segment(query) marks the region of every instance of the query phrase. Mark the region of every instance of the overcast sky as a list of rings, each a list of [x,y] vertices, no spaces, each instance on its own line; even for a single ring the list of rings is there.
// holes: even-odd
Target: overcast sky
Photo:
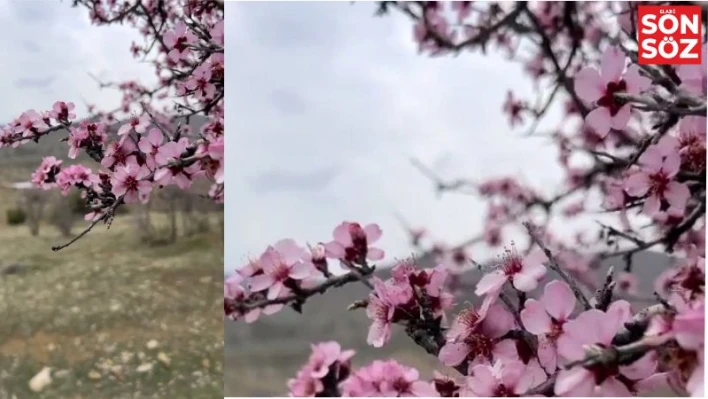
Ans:
[[[279,239],[291,237],[302,243],[330,240],[332,229],[343,220],[379,223],[384,232],[382,243],[389,260],[411,254],[406,235],[394,216],[397,211],[413,224],[429,227],[438,238],[453,245],[479,232],[486,205],[474,197],[450,194],[438,199],[430,182],[410,164],[409,157],[416,157],[446,176],[477,178],[514,174],[544,191],[552,192],[563,178],[554,149],[545,138],[520,138],[524,131],[511,131],[501,109],[508,88],[525,95],[533,90],[520,65],[495,56],[464,54],[459,57],[432,58],[418,54],[409,21],[397,15],[384,18],[373,18],[373,3],[228,3],[226,13],[227,125],[231,133],[227,141],[226,270],[231,270]]]
[[[71,101],[76,104],[79,115],[86,114],[85,102],[92,103],[106,110],[111,110],[120,105],[120,93],[109,89],[99,90],[97,83],[89,76],[89,72],[107,81],[114,80],[137,79],[146,85],[154,81],[153,70],[148,64],[140,64],[133,59],[129,51],[132,41],[142,42],[137,32],[128,26],[97,27],[90,24],[88,11],[83,7],[73,8],[70,1],[44,0],[40,1],[0,1],[0,24],[3,33],[0,37],[0,46],[3,50],[3,55],[0,59],[0,90],[3,94],[0,99],[0,123],[7,123],[27,109],[48,110],[56,100]]]

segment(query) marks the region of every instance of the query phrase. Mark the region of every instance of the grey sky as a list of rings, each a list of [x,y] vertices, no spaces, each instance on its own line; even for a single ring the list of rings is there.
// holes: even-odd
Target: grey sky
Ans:
[[[76,104],[79,115],[87,113],[83,102],[92,103],[107,111],[120,105],[120,92],[108,89],[100,90],[96,82],[89,76],[89,72],[105,80],[122,80],[134,78],[145,84],[154,83],[153,68],[148,64],[139,64],[128,52],[132,41],[142,42],[137,32],[128,26],[97,27],[90,24],[88,12],[85,8],[72,8],[70,1],[0,1],[0,23],[4,33],[0,38],[0,45],[4,52],[0,65],[0,90],[3,94],[0,104],[0,123],[6,123],[27,109],[48,110],[56,100],[72,101]]]
[[[439,200],[429,181],[410,165],[409,157],[416,157],[445,176],[483,178],[514,173],[544,192],[556,192],[563,176],[554,149],[545,138],[520,138],[524,131],[511,131],[501,109],[508,88],[524,95],[533,91],[529,80],[522,75],[522,66],[493,55],[463,54],[459,57],[432,58],[419,55],[412,39],[412,24],[400,16],[373,18],[374,5],[363,3],[228,3],[226,13],[227,125],[231,133],[227,144],[226,269],[231,270],[278,239],[291,237],[302,243],[330,240],[333,227],[343,220],[380,223],[384,233],[381,244],[390,259],[410,254],[406,236],[394,216],[397,211],[414,224],[429,227],[437,238],[453,244],[479,232],[486,205],[475,197],[451,194]],[[490,255],[476,251],[473,256]]]

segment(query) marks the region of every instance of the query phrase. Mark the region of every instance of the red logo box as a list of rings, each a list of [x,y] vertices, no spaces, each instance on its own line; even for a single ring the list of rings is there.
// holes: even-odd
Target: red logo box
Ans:
[[[663,5],[638,5],[638,25],[637,29],[639,46],[638,55],[638,64],[647,65],[665,64],[672,65],[697,65],[701,63],[702,33],[701,6]]]

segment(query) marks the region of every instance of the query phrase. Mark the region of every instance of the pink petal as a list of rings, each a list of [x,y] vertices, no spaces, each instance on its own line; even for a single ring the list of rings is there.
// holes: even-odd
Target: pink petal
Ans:
[[[411,384],[410,389],[412,394],[417,397],[438,397],[440,396],[436,389],[434,388],[433,384],[427,382],[421,381],[415,381]]]
[[[308,264],[299,262],[294,264],[291,268],[288,276],[293,279],[300,280],[304,279],[310,276],[312,270]]]
[[[563,321],[567,320],[575,308],[576,300],[571,288],[566,283],[559,280],[554,280],[546,285],[541,301],[550,315],[557,320]]]
[[[450,366],[456,366],[462,363],[466,358],[469,354],[471,349],[468,345],[463,342],[458,343],[446,343],[441,349],[438,355],[438,359],[445,365]]]
[[[348,247],[352,245],[352,241],[351,236],[349,232],[349,224],[351,224],[347,222],[343,222],[337,226],[333,232],[333,238],[343,246]]]
[[[629,320],[631,316],[631,305],[626,300],[619,300],[612,303],[606,311],[606,322],[602,323],[598,326],[600,334],[598,343],[609,344],[612,340],[612,339],[625,322]]]
[[[638,360],[631,364],[626,366],[620,366],[619,369],[620,373],[631,380],[637,381],[648,377],[653,374],[656,370],[658,362],[655,354],[650,352],[645,355]]]
[[[494,292],[499,290],[507,280],[507,278],[502,271],[497,270],[486,274],[481,278],[476,287],[475,294],[479,296]]]
[[[551,374],[555,372],[557,367],[557,352],[553,342],[548,339],[544,336],[540,336],[538,340],[538,350],[537,352],[539,360],[545,371]]]
[[[595,385],[593,373],[581,367],[575,367],[569,370],[561,370],[558,374],[554,388],[554,393],[558,396],[575,396],[584,397],[594,396],[593,393]]]
[[[381,249],[373,247],[369,247],[367,250],[367,258],[368,260],[377,261],[383,259],[385,255],[384,251]]]
[[[669,383],[668,378],[670,372],[664,372],[660,373],[654,374],[644,379],[639,381],[635,384],[635,388],[639,396],[650,396],[646,394],[668,387]]]
[[[390,324],[386,323],[376,320],[372,324],[369,329],[367,339],[367,343],[372,346],[377,347],[381,347],[389,340],[390,336]]]
[[[525,292],[529,292],[533,290],[537,287],[538,283],[538,279],[534,276],[526,273],[521,272],[517,273],[513,276],[513,286],[520,291]]]
[[[507,387],[515,387],[522,376],[526,370],[526,365],[520,361],[508,361],[504,363],[503,372],[501,378],[501,382]]]
[[[642,212],[647,215],[652,217],[660,213],[661,199],[657,195],[653,194],[646,199],[642,208]]]
[[[468,386],[478,397],[492,396],[499,383],[492,372],[491,367],[487,365],[477,365],[472,368],[468,382]]]
[[[325,245],[325,252],[327,257],[341,259],[345,257],[345,247],[335,240],[326,244]]]
[[[283,239],[274,244],[273,248],[279,253],[282,260],[285,264],[292,264],[296,262],[300,259],[302,255],[305,251],[303,247],[298,246],[294,239]]]
[[[624,104],[619,110],[612,118],[611,116],[610,124],[611,128],[616,130],[620,130],[624,129],[627,125],[631,117],[631,104]]]
[[[680,169],[681,160],[680,155],[678,151],[674,151],[666,155],[663,161],[661,168],[670,179],[677,175]]]
[[[577,73],[574,79],[574,86],[576,93],[582,100],[588,104],[593,103],[603,96],[606,88],[606,84],[602,80],[597,70],[593,68],[587,67]]]
[[[364,231],[366,235],[367,241],[369,245],[374,243],[379,240],[382,235],[382,231],[378,225],[376,224],[369,224],[364,227]]]
[[[269,288],[275,282],[272,276],[266,274],[262,274],[254,277],[250,279],[249,284],[249,290],[256,292],[262,291]]]
[[[520,313],[520,317],[524,327],[526,330],[535,335],[539,335],[549,333],[551,330],[551,320],[542,303],[534,299],[528,299],[525,303],[524,308]]]
[[[603,52],[601,62],[600,71],[600,75],[604,82],[604,83],[615,82],[619,81],[626,64],[626,57],[620,48],[614,46],[610,46]]]
[[[651,79],[641,75],[639,72],[639,68],[637,64],[633,64],[628,67],[627,71],[624,76],[624,79],[627,85],[627,92],[631,94],[638,95],[650,88],[652,82]]]
[[[602,138],[606,137],[609,132],[611,125],[611,117],[610,113],[608,109],[604,107],[597,107],[586,116],[585,121],[586,125]]]
[[[283,281],[279,281],[275,280],[268,290],[267,295],[266,294],[267,299],[272,300],[278,298],[281,294],[281,293],[285,288],[282,282]]]
[[[634,173],[627,178],[624,184],[624,188],[628,195],[635,197],[641,197],[647,194],[650,187],[650,181],[649,176],[646,172],[639,171]]]
[[[675,207],[681,209],[685,209],[686,204],[690,196],[690,191],[686,185],[675,181],[671,181],[668,185],[666,191],[664,195],[666,199],[669,203],[671,207]]]

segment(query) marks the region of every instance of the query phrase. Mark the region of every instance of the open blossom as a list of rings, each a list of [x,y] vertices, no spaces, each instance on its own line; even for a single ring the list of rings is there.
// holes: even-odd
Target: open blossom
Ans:
[[[599,365],[589,368],[575,366],[569,369],[563,369],[559,372],[554,388],[556,395],[569,396],[614,396],[625,397],[654,388],[658,380],[665,380],[665,375],[656,375],[657,361],[655,353],[651,352],[630,365],[616,367]],[[631,316],[630,304],[622,299],[611,304],[606,312],[594,309],[583,312],[575,319],[567,322],[563,327],[563,334],[558,340],[558,353],[565,361],[571,362],[584,359],[586,355],[585,348],[595,346],[606,348],[612,345],[613,338]]]
[[[470,376],[466,378],[466,382],[461,389],[461,396],[488,397],[499,397],[522,396],[529,390],[545,381],[545,375],[536,373],[527,371],[528,366],[520,361],[512,360],[501,361],[497,360],[493,365],[485,364],[481,364],[473,366],[470,371]]]
[[[499,305],[484,302],[478,311],[470,307],[460,312],[455,318],[446,335],[446,342],[437,356],[441,363],[448,366],[456,366],[470,360],[474,364],[481,362],[487,362],[502,358],[516,357],[518,354],[510,354],[506,340],[498,340],[506,333],[513,328],[514,324],[513,316]]]
[[[250,289],[255,292],[268,290],[267,299],[275,299],[286,286],[286,283],[290,280],[302,280],[310,275],[311,270],[301,259],[304,249],[296,244],[294,240],[290,239],[283,239],[272,246],[268,247],[259,259],[259,263],[262,268],[264,273],[251,278],[250,281]]]
[[[602,137],[606,136],[611,129],[621,130],[625,128],[631,116],[631,105],[614,97],[615,93],[627,93],[637,95],[649,88],[651,83],[650,79],[639,74],[639,68],[634,63],[625,70],[626,57],[622,50],[613,46],[609,46],[602,55],[600,70],[591,67],[587,67],[578,72],[575,78],[575,92],[585,102],[597,106],[585,118],[586,124]]]
[[[90,187],[100,182],[99,176],[92,173],[91,169],[88,168],[81,165],[70,165],[59,172],[56,178],[57,184],[61,189],[63,194],[66,195],[73,186]]]
[[[677,136],[679,144],[679,153],[681,157],[681,166],[687,170],[692,172],[699,173],[706,169],[706,131],[708,122],[705,117],[695,116],[691,115],[682,118],[679,124]]]
[[[35,110],[28,110],[20,115],[16,122],[15,133],[22,133],[22,137],[32,137],[38,132],[47,127],[47,124],[44,120],[41,114]]]
[[[137,159],[134,153],[137,149],[137,148],[133,140],[127,140],[123,141],[112,141],[105,152],[104,158],[101,162],[101,166],[108,169],[114,168],[131,164],[137,163]]]
[[[392,324],[401,319],[401,314],[396,312],[399,307],[408,303],[413,297],[413,292],[410,286],[395,285],[391,281],[385,282],[375,276],[372,280],[374,287],[374,291],[370,294],[366,310],[367,317],[372,320],[367,339],[367,343],[375,347],[381,347],[390,339]]]
[[[151,122],[148,114],[144,114],[141,116],[132,116],[126,123],[122,125],[118,131],[118,136],[124,136],[128,135],[131,131],[135,131],[136,133],[143,134],[150,125]]]
[[[420,380],[419,372],[414,368],[405,367],[393,360],[384,361],[376,360],[368,366],[356,370],[342,385],[342,397],[368,397],[373,396],[396,397],[435,397],[439,396],[432,383]]]
[[[32,183],[41,188],[47,190],[55,186],[57,175],[60,174],[62,161],[53,156],[47,156],[49,157],[44,157],[40,165],[32,175],[31,179]]]
[[[194,163],[188,166],[179,165],[171,166],[166,166],[157,170],[155,173],[155,181],[164,186],[174,184],[184,190],[188,189],[196,178],[204,173],[199,163]]]
[[[520,313],[521,320],[525,329],[539,338],[538,355],[541,364],[547,372],[551,373],[555,371],[557,366],[557,343],[559,338],[563,333],[563,326],[569,319],[576,305],[576,300],[569,286],[564,282],[554,280],[546,285],[542,297],[538,300],[531,298],[526,300],[524,308]]]
[[[175,24],[174,29],[165,33],[163,40],[164,40],[165,44],[170,50],[168,54],[168,58],[175,63],[185,59],[189,56],[190,50],[188,46],[193,44],[198,40],[195,34],[190,30],[189,30],[184,22],[180,21]]]
[[[154,169],[158,164],[156,161],[156,156],[164,141],[164,137],[161,131],[157,128],[153,128],[149,130],[147,135],[143,135],[138,142],[138,147],[142,153],[146,155],[146,163],[149,169]]]
[[[68,122],[76,118],[76,114],[72,112],[75,107],[74,103],[70,102],[57,101],[53,105],[52,109],[49,114],[53,118],[58,121],[63,122]]]
[[[475,294],[478,295],[493,295],[499,291],[505,282],[510,281],[516,289],[525,292],[529,292],[536,288],[538,281],[546,274],[546,269],[543,263],[546,259],[545,255],[539,251],[533,252],[522,259],[514,247],[510,250],[507,250],[499,268],[483,276],[477,284]]]
[[[380,228],[377,224],[368,224],[363,229],[359,223],[351,222],[343,222],[336,227],[333,233],[334,240],[325,244],[326,252],[329,257],[336,258],[352,263],[363,263],[366,259],[371,260],[379,260],[384,258],[384,250],[370,246],[380,239],[382,232]]]
[[[255,308],[244,311],[234,306],[237,303],[249,300],[262,300],[266,297],[260,292],[257,293],[249,292],[245,286],[246,280],[241,274],[235,273],[224,280],[224,310],[226,317],[235,320],[243,318],[246,323],[253,323],[262,315],[271,315],[281,311],[285,304],[271,304],[261,308]],[[284,296],[291,293],[287,288],[281,291],[280,296]]]
[[[664,136],[657,144],[649,146],[639,158],[640,169],[631,174],[625,182],[625,189],[628,194],[634,197],[648,196],[644,203],[643,212],[652,217],[660,217],[664,214],[670,216],[679,217],[683,216],[687,202],[690,196],[690,191],[686,185],[673,180],[678,173],[680,168],[681,159],[678,149],[678,143],[676,139],[670,136]]]
[[[147,179],[150,173],[146,167],[138,165],[136,162],[128,162],[127,164],[117,167],[111,179],[112,191],[117,197],[124,196],[125,203],[137,203],[139,202],[146,203],[152,190],[152,183]]]

